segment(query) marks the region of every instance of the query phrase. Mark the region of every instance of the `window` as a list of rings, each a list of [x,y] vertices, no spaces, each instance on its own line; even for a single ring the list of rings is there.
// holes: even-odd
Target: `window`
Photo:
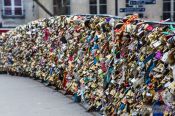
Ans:
[[[67,15],[70,15],[71,13],[70,4],[70,0],[65,0],[65,4],[66,10],[65,11]]]
[[[175,0],[174,2],[174,12],[175,10]]]
[[[89,2],[90,6],[90,14],[97,14],[97,0],[90,0],[90,4]]]
[[[169,18],[171,18],[171,0],[163,0],[163,20],[165,20]]]
[[[107,0],[89,0],[90,12],[90,14],[107,14]],[[99,10],[98,11],[98,9],[99,9]]]
[[[5,16],[23,16],[24,14],[22,0],[3,0],[3,6],[2,15]]]
[[[175,11],[173,15],[174,15],[173,17],[173,21],[175,21],[175,13]]]
[[[171,17],[170,11],[169,13],[163,13],[163,20],[165,20]]]
[[[71,0],[53,0],[53,3],[54,15],[70,15],[71,14],[70,1]]]
[[[105,0],[100,0],[100,6],[99,4],[100,8],[99,7],[100,11],[99,13],[102,14],[107,14],[107,1]]]
[[[164,2],[163,9],[163,11],[170,11],[171,10],[171,6],[170,2]]]
[[[175,21],[175,0],[173,0],[174,7],[173,12],[174,10],[173,15],[173,21]]]
[[[60,11],[58,7],[58,5],[61,6],[61,3],[58,2],[58,0],[53,0],[53,5],[54,15],[59,15],[59,12],[57,11]]]
[[[97,0],[90,0],[90,5],[96,5],[97,4]]]

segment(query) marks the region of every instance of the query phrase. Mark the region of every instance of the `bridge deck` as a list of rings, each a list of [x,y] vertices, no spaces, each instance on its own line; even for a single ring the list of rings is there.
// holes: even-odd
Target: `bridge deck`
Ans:
[[[38,82],[28,78],[25,78],[6,75],[0,75],[0,108],[0,115],[3,116],[89,116],[92,114],[87,113],[82,107],[77,104],[72,102],[73,101],[69,99],[63,95],[51,89],[46,87],[42,84]]]

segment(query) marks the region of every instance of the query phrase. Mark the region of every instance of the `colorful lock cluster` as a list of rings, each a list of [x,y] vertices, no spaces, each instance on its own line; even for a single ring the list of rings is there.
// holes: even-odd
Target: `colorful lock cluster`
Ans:
[[[39,19],[28,24],[19,26],[13,30],[3,34],[0,38],[2,41],[0,48],[1,54],[1,70],[4,70],[11,74],[16,75],[27,76],[42,80],[43,82],[53,86],[58,90],[64,90],[68,94],[73,95],[74,102],[80,102],[88,105],[88,111],[96,111],[108,116],[123,115],[148,115],[150,114],[162,116],[175,115],[175,31],[174,25],[166,25],[159,23],[148,23],[137,19],[137,16],[128,16],[120,19],[106,16],[93,16],[60,16],[42,19]]]

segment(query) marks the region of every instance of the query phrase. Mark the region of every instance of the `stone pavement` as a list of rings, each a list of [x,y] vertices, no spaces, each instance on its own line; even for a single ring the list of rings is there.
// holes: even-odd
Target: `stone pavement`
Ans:
[[[0,116],[91,116],[91,114],[86,112],[84,108],[77,104],[72,102],[73,101],[69,99],[63,95],[59,93],[54,91],[54,90],[44,86],[44,85],[38,82],[28,78],[19,77],[6,75],[0,75],[0,93],[1,91],[0,98]]]

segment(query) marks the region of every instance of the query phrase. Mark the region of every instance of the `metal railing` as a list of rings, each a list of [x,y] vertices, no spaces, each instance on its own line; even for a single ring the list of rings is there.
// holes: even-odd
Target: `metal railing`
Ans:
[[[73,15],[60,15],[63,16],[87,16],[88,17],[93,16],[106,17],[110,17],[116,19],[122,19],[123,17],[111,15],[103,14],[75,14]],[[175,25],[175,22],[169,22],[169,19],[162,21],[157,21],[145,20],[140,18],[136,20],[140,21],[144,21],[144,23],[152,23],[156,24],[169,25]]]

